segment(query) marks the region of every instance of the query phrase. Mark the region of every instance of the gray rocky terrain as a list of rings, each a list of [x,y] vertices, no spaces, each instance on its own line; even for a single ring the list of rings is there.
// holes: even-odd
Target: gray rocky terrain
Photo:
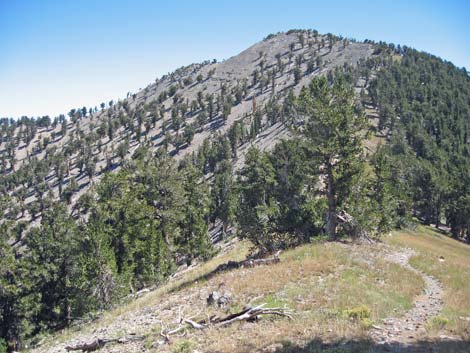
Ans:
[[[196,103],[199,97],[213,96],[216,101],[223,91],[229,94],[243,86],[243,95],[239,102],[234,102],[227,117],[222,117],[222,107],[202,126],[198,128],[190,144],[176,147],[170,144],[168,148],[169,153],[178,159],[197,151],[205,139],[212,140],[217,134],[226,134],[236,121],[243,121],[247,130],[253,118],[254,108],[262,111],[267,102],[274,96],[281,101],[291,90],[297,94],[314,76],[326,74],[336,67],[356,64],[360,61],[368,58],[373,54],[374,46],[368,43],[360,43],[317,34],[311,31],[291,31],[270,36],[229,59],[219,62],[210,61],[181,68],[160,78],[135,94],[129,93],[127,98],[118,100],[109,108],[67,122],[66,132],[61,135],[61,125],[39,128],[33,139],[27,142],[22,137],[22,130],[15,131],[17,142],[13,152],[13,168],[6,168],[5,176],[17,173],[27,173],[31,160],[52,159],[78,141],[86,140],[86,145],[93,158],[95,169],[90,177],[80,166],[83,147],[66,159],[65,173],[60,186],[64,190],[74,178],[78,184],[78,189],[72,196],[71,208],[81,195],[100,179],[106,170],[119,168],[122,162],[131,157],[138,147],[144,145],[153,150],[160,149],[168,135],[175,137],[187,126],[196,122],[202,109]],[[281,121],[271,126],[263,115],[263,131],[253,140],[238,146],[236,166],[242,166],[245,152],[252,143],[263,149],[269,149],[280,139],[288,136],[289,132]],[[128,117],[134,127],[139,119],[143,120],[147,130],[139,140],[135,138],[126,126],[120,125],[111,138],[100,132],[104,125]],[[195,110],[185,113],[180,132],[170,129],[174,104],[195,104]],[[54,168],[54,163],[50,163],[44,179],[48,193],[55,198],[59,197],[58,167]],[[16,200],[24,207],[39,198],[37,192],[28,184],[7,190],[13,198],[21,188],[26,189],[24,201]],[[129,141],[126,156],[122,159],[117,156],[117,148],[125,141]],[[6,141],[1,140],[0,153],[4,165],[8,165],[6,158],[8,146]],[[18,215],[19,219],[38,223],[40,216],[33,219],[27,210]],[[162,99],[162,95],[173,89],[177,90],[174,95]],[[297,66],[302,74],[295,83],[294,71]],[[363,78],[358,84],[358,92],[365,83]],[[154,124],[149,123],[155,115],[159,117]]]

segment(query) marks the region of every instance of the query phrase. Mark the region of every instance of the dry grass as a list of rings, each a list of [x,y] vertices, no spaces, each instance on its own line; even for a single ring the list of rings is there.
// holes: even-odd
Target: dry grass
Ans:
[[[270,306],[286,306],[296,311],[295,320],[265,318],[257,323],[241,323],[225,328],[189,332],[182,340],[190,340],[198,350],[206,352],[252,352],[270,346],[288,342],[306,342],[316,337],[332,341],[347,339],[366,338],[368,329],[374,321],[394,313],[399,313],[411,307],[413,297],[421,291],[423,286],[422,280],[418,276],[395,265],[381,260],[377,248],[366,246],[347,245],[336,243],[318,243],[299,247],[281,254],[281,263],[270,266],[236,270],[219,274],[203,282],[199,282],[176,293],[183,298],[189,298],[193,292],[199,293],[199,302],[192,301],[192,305],[204,309],[200,317],[217,312],[211,308],[205,309],[205,293],[218,288],[231,294],[234,300],[226,311],[235,311],[241,309],[245,304],[266,302]],[[356,319],[347,313],[365,309],[370,315]],[[158,334],[148,338],[158,340]],[[223,310],[219,310],[218,314],[223,314]],[[174,344],[179,344],[177,339]]]
[[[435,332],[444,329],[450,333],[460,335],[463,339],[470,340],[470,246],[450,238],[429,227],[420,227],[414,232],[397,232],[387,241],[397,245],[410,247],[418,251],[419,255],[412,258],[410,262],[414,267],[437,278],[444,284],[444,309],[440,315],[429,322],[429,327]]]
[[[209,275],[219,264],[232,260],[241,260],[247,255],[250,245],[245,242],[234,243],[233,248],[141,298],[130,302],[107,313],[97,322],[79,330],[82,338],[107,330],[103,335],[116,337],[133,332],[146,335],[145,341],[132,345],[107,346],[101,351],[133,351],[142,350],[164,352],[184,352],[187,346],[189,351],[234,353],[253,352],[276,347],[307,343],[316,338],[321,338],[322,342],[336,342],[346,340],[361,340],[368,342],[367,333],[370,325],[381,318],[399,315],[411,307],[413,299],[423,288],[424,284],[419,276],[396,265],[383,260],[380,245],[373,246],[335,243],[319,243],[306,245],[284,252],[280,263],[268,266],[240,269]],[[167,327],[175,327],[179,315],[186,317],[197,315],[196,319],[203,319],[212,314],[222,315],[240,310],[246,304],[267,302],[269,307],[286,306],[295,311],[294,320],[266,317],[255,323],[238,323],[228,327],[203,330],[188,330],[183,338],[175,337],[169,345],[154,346],[160,340],[161,322]],[[230,293],[232,300],[228,308],[220,309],[206,306],[206,298],[213,289]],[[158,318],[143,326],[139,320],[150,312]],[[68,340],[75,334],[70,330],[59,337],[55,337],[55,342]]]
[[[397,265],[383,260],[382,245],[373,246],[337,243],[318,243],[301,246],[281,254],[281,262],[270,266],[240,269],[214,274],[213,270],[220,264],[228,261],[245,259],[251,244],[236,241],[228,251],[201,265],[188,271],[152,292],[108,312],[96,322],[81,328],[78,333],[71,329],[55,337],[49,345],[64,342],[73,337],[86,341],[95,336],[116,337],[133,332],[147,336],[143,342],[105,347],[102,352],[122,352],[143,350],[153,352],[206,352],[243,353],[263,351],[288,352],[320,352],[324,344],[332,343],[326,351],[337,352],[338,342],[355,341],[345,352],[365,352],[375,350],[367,335],[370,325],[384,317],[397,316],[412,307],[413,298],[423,290],[424,284],[420,276]],[[432,319],[429,324],[432,329],[445,329],[461,335],[468,340],[469,322],[459,318],[470,316],[470,263],[467,258],[470,247],[441,235],[427,228],[419,228],[416,233],[397,232],[385,240],[394,245],[412,247],[420,254],[411,259],[412,266],[439,278],[445,286],[445,307],[440,316]],[[222,315],[240,310],[246,304],[256,304],[266,302],[269,307],[286,306],[295,312],[294,320],[266,317],[255,323],[238,323],[228,327],[203,330],[188,330],[183,337],[174,337],[170,344],[157,345],[162,327],[175,327],[179,316],[189,317],[195,315],[202,320],[212,314]],[[232,300],[228,308],[222,309],[207,306],[206,299],[212,290],[230,293]],[[438,256],[444,256],[444,262],[439,261]],[[142,324],[143,317],[150,320]],[[149,313],[156,318],[152,322]]]

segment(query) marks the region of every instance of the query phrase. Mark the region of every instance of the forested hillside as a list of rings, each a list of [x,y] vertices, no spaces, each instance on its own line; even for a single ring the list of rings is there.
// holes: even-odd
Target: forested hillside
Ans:
[[[466,71],[433,56],[409,48],[367,41],[363,43],[313,31],[296,30],[272,35],[237,56],[220,63],[210,61],[182,68],[123,100],[102,105],[101,110],[90,108],[73,109],[66,116],[1,120],[0,209],[3,215],[0,224],[0,337],[9,342],[25,343],[39,333],[63,328],[114,305],[124,297],[146,287],[163,284],[180,267],[211,258],[218,250],[214,242],[231,234],[253,243],[252,256],[261,256],[327,236],[331,241],[344,236],[376,238],[395,229],[411,226],[414,215],[427,224],[450,228],[452,235],[462,240],[470,239],[470,79]]]
[[[399,194],[404,201],[408,198],[406,208],[419,216],[427,224],[433,223],[438,227],[442,222],[451,227],[452,234],[456,237],[466,238],[470,237],[469,189],[470,135],[470,89],[468,73],[463,69],[458,69],[451,64],[435,57],[406,48],[397,50],[400,56],[389,60],[382,69],[378,71],[377,78],[371,83],[371,98],[380,111],[379,128],[389,137],[390,143],[383,151],[390,157],[390,165],[393,170],[392,177],[395,182],[399,180]]]

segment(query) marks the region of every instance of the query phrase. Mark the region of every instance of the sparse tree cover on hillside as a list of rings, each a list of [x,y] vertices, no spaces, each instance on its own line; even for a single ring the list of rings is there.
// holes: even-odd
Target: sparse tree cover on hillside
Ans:
[[[317,237],[365,236],[374,237],[396,228],[409,226],[414,215],[428,224],[448,225],[456,238],[470,240],[470,79],[467,72],[432,56],[408,48],[367,41],[361,44],[373,54],[353,64],[331,65],[331,55],[354,46],[354,42],[312,31],[294,30],[282,35],[291,36],[284,49],[268,58],[267,50],[256,50],[252,67],[241,80],[224,79],[215,61],[181,68],[125,100],[100,104],[101,109],[71,109],[68,116],[0,120],[0,212],[4,215],[0,223],[0,337],[8,341],[24,341],[43,331],[61,329],[119,301],[122,297],[148,286],[161,284],[181,265],[210,258],[215,252],[210,234],[220,227],[220,237],[232,234],[251,240],[261,255],[307,242]],[[278,128],[289,133],[290,139],[278,139],[268,149],[259,142]],[[367,121],[367,109],[379,111],[377,127]],[[383,141],[373,149],[365,147],[371,134]],[[165,88],[157,92],[160,82]],[[275,34],[264,40],[275,40]]]

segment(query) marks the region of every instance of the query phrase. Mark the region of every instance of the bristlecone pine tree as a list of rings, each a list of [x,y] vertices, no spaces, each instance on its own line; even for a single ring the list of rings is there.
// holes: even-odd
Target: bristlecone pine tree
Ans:
[[[362,144],[368,124],[365,116],[357,109],[354,92],[341,77],[337,77],[331,86],[327,81],[325,77],[312,80],[308,88],[303,88],[297,101],[297,108],[306,121],[302,133],[309,143],[313,159],[314,157],[321,163],[324,176],[325,190],[328,201],[328,209],[326,219],[326,229],[330,240],[335,240],[337,236],[337,214],[344,202],[351,195],[352,187],[356,178],[361,172],[364,167],[362,152]]]

